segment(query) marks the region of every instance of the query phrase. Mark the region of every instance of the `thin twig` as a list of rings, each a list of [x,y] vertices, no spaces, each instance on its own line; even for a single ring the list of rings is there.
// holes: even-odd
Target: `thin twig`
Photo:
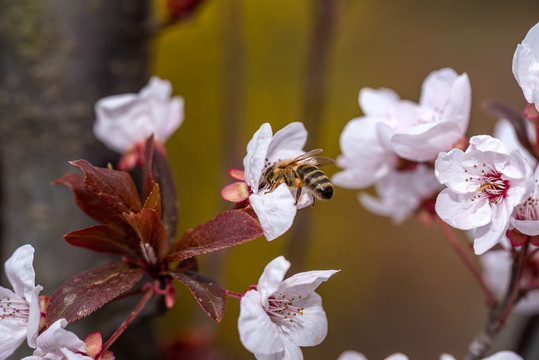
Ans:
[[[462,245],[452,230],[452,228],[440,218],[435,214],[435,218],[439,226],[453,248],[464,264],[468,269],[479,284],[482,289],[484,294],[486,298],[487,304],[490,308],[496,304],[496,299],[492,294],[490,290],[484,281],[478,268],[463,248]]]
[[[140,312],[152,297],[154,294],[154,288],[155,284],[151,283],[146,284],[149,285],[145,291],[143,296],[135,308],[124,321],[119,327],[105,343],[101,350],[100,355],[104,353],[117,339],[125,330],[128,326],[133,320]]]

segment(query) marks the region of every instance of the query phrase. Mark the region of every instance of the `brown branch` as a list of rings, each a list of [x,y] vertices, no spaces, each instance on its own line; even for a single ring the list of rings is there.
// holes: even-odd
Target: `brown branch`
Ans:
[[[495,338],[499,332],[504,326],[507,319],[513,307],[517,303],[520,287],[520,281],[527,259],[527,254],[529,243],[529,236],[521,250],[514,259],[512,267],[512,271],[510,281],[503,300],[500,304],[490,307],[488,320],[484,330],[479,333],[469,346],[469,351],[464,360],[478,360],[483,358],[491,346]]]

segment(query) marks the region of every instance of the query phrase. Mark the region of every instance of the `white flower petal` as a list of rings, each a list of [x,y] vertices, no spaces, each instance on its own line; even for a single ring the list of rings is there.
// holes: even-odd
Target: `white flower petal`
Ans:
[[[435,209],[440,218],[453,227],[464,230],[468,230],[489,224],[493,217],[491,207],[487,201],[477,199],[472,202],[473,194],[461,194],[454,192],[449,189],[444,189],[438,196],[436,202]]]
[[[34,290],[28,300],[29,304],[29,313],[27,325],[27,342],[30,347],[35,348],[36,346],[36,339],[38,335],[39,325],[41,317],[41,312],[39,304],[39,294],[44,287],[38,285]]]
[[[328,327],[326,314],[322,307],[322,298],[316,293],[312,292],[311,294],[307,295],[300,300],[295,300],[293,305],[304,308],[302,314],[294,316],[293,321],[283,327],[283,331],[288,334],[294,343],[298,346],[314,346],[318,345],[324,340],[327,335]]]
[[[451,90],[452,86],[458,75],[452,68],[444,68],[432,72],[427,76],[423,82],[419,104],[423,106],[435,109],[435,108],[442,109],[444,106]]]
[[[506,209],[504,204],[493,207],[492,218],[496,220],[479,227],[476,230],[474,238],[474,248],[475,254],[479,255],[484,253],[498,243],[505,234],[509,224],[509,217],[511,212]]]
[[[461,132],[461,136],[464,136],[468,126],[471,107],[471,87],[468,76],[465,72],[457,78],[453,83],[445,104],[442,111],[442,122],[451,122],[459,126]]]
[[[313,271],[309,271],[296,274],[286,279],[282,282],[278,288],[277,292],[288,293],[292,293],[302,295],[308,295],[313,292],[321,283],[326,281],[333,275],[339,271],[337,270],[315,270]]]
[[[384,143],[384,139],[380,138],[378,134],[384,134],[387,126],[380,129],[381,122],[378,118],[371,117],[367,118],[360,118],[351,120],[345,127],[340,137],[340,147],[343,154],[336,160],[339,167],[345,170],[334,175],[333,180],[336,185],[349,188],[361,188],[368,187],[394,170],[397,159],[395,152],[388,146]]]
[[[265,236],[268,241],[273,240],[285,233],[291,227],[297,210],[295,204],[295,200],[285,183],[281,184],[273,191],[269,193],[262,193],[252,194],[249,198],[250,204],[257,215],[261,225],[263,227]]]
[[[14,353],[17,348],[23,343],[27,335],[27,323],[22,319],[16,319],[13,321],[5,321],[5,319],[0,319],[0,360],[4,360]]]
[[[367,359],[363,354],[356,351],[348,350],[341,353],[337,360],[367,360]]]
[[[462,138],[463,134],[461,129],[457,123],[451,122],[440,122],[436,123],[427,123],[408,128],[394,135],[390,141],[396,153],[401,157],[408,160],[422,162],[435,160],[440,152],[451,150],[458,141]]]
[[[272,139],[272,130],[269,123],[264,123],[255,133],[247,146],[247,153],[243,160],[245,179],[246,182],[254,193],[257,193],[260,180],[265,164],[268,148]]]
[[[303,153],[303,148],[307,140],[307,132],[304,126],[301,122],[293,122],[276,132],[272,139],[267,151],[268,155],[268,159],[272,160],[272,158],[278,151],[287,150]],[[299,154],[294,156],[298,156]]]
[[[380,116],[385,117],[389,116],[389,110],[394,104],[400,100],[400,96],[391,89],[383,88],[378,89],[366,88],[362,88],[360,91],[358,100],[359,104],[365,115],[372,116]]]
[[[5,263],[5,273],[15,293],[20,296],[25,298],[33,293],[35,286],[35,273],[33,268],[34,248],[30,245],[27,244],[17,248],[9,259]]]
[[[59,319],[43,332],[36,340],[37,348],[34,352],[31,358],[44,359],[57,359],[80,360],[91,360],[91,357],[79,354],[85,352],[85,343],[81,340],[73,333],[64,329],[67,324],[66,319]]]
[[[527,235],[534,236],[539,235],[539,221],[537,220],[522,220],[512,219],[511,222],[512,226],[522,233]]]
[[[440,360],[456,360],[452,355],[448,354],[443,354],[440,356]]]
[[[96,137],[112,150],[123,153],[137,143],[145,141],[153,133],[158,141],[164,143],[183,121],[183,101],[180,97],[170,98],[172,90],[170,82],[152,77],[147,85],[137,94],[125,94],[109,96],[101,99],[95,104],[96,120],[94,124],[94,133]]]
[[[539,84],[539,65],[538,61],[539,57],[539,49],[538,45],[539,39],[539,27],[537,23],[529,31],[521,44],[518,45],[513,58],[512,68],[515,78],[522,90],[525,98],[530,103],[539,103],[539,99],[536,95]]]
[[[476,151],[485,152],[489,151],[494,152],[505,154],[509,153],[505,146],[500,140],[495,138],[488,135],[477,135],[470,138],[469,147],[466,151],[468,153],[472,151]]]
[[[401,353],[397,353],[392,355],[391,355],[384,360],[409,360],[407,356]]]
[[[303,360],[304,357],[300,348],[292,339],[285,337],[282,338],[282,339],[284,347],[284,356],[278,359],[287,360]]]
[[[261,302],[265,309],[267,306],[267,301],[269,296],[276,292],[280,285],[283,280],[286,273],[290,267],[290,262],[286,260],[283,256],[279,256],[267,264],[258,282],[257,286],[257,290],[260,294]]]
[[[245,348],[255,354],[262,354],[269,355],[280,352],[284,350],[284,345],[282,341],[281,330],[271,320],[265,311],[261,303],[260,292],[252,290],[244,294],[240,303],[240,314],[238,320],[238,328],[240,340]]]
[[[491,356],[487,358],[482,359],[484,360],[523,360],[523,358],[517,354],[511,351],[500,351]]]

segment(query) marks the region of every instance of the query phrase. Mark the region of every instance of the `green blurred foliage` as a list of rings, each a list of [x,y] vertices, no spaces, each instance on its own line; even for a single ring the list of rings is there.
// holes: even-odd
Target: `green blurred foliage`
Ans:
[[[186,115],[184,123],[166,145],[177,182],[180,205],[180,232],[208,220],[230,206],[219,197],[220,188],[232,181],[225,170],[229,167],[241,167],[247,141],[263,122],[271,122],[274,132],[292,121],[301,121],[303,103],[306,59],[316,2],[305,0],[222,0],[205,2],[189,20],[166,28],[156,36],[153,49],[154,74],[172,81],[175,93],[185,97]],[[334,200],[318,203],[311,210],[312,237],[307,248],[305,269],[342,269],[340,273],[319,288],[329,320],[329,335],[321,346],[303,349],[307,359],[335,359],[345,349],[356,349],[371,359],[380,359],[396,352],[404,352],[413,359],[436,359],[443,351],[462,358],[469,342],[482,326],[486,315],[481,292],[435,226],[426,227],[414,218],[397,227],[388,220],[366,212],[356,200],[356,191],[337,189]],[[474,100],[468,135],[491,132],[495,120],[482,113],[479,106],[482,99],[500,99],[517,109],[523,108],[524,100],[511,72],[511,61],[515,47],[538,18],[539,3],[530,0],[517,2],[498,1],[370,1],[336,0],[341,8],[329,59],[328,84],[319,139],[310,139],[310,143],[325,150],[324,155],[336,158],[339,153],[338,136],[349,119],[362,115],[357,103],[357,93],[364,86],[393,88],[403,98],[418,101],[422,80],[432,71],[447,66],[470,75]],[[286,251],[289,235],[270,242],[260,239],[216,255],[201,257],[201,271],[218,279],[228,289],[239,292],[256,282],[267,262]],[[184,290],[180,289],[181,296],[177,305],[160,324],[165,331],[184,331],[195,325],[210,329],[218,346],[233,359],[249,359],[254,357],[241,347],[236,327],[239,301],[229,298],[226,315],[221,325],[214,326]],[[330,176],[338,170],[333,166],[325,169]],[[502,339],[496,347],[507,347],[510,343]]]

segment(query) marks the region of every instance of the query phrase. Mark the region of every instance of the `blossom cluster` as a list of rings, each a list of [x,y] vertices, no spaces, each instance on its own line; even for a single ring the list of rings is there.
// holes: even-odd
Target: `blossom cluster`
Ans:
[[[295,121],[274,133],[269,123],[262,124],[247,145],[242,169],[230,169],[230,175],[237,181],[224,187],[220,196],[234,204],[232,208],[176,237],[178,212],[175,187],[163,145],[184,120],[182,97],[172,97],[171,84],[154,76],[138,94],[114,95],[97,101],[94,134],[105,145],[122,155],[116,167],[99,168],[82,159],[70,162],[84,174],[67,173],[54,183],[69,186],[80,209],[100,224],[70,232],[63,237],[71,245],[122,257],[119,261],[101,265],[69,278],[49,297],[40,294],[43,288],[35,283],[32,245],[21,245],[5,263],[5,272],[13,290],[0,287],[0,360],[10,357],[25,340],[34,353],[24,359],[115,359],[108,348],[153,296],[162,296],[167,309],[174,306],[176,295],[174,282],[186,286],[204,312],[218,323],[224,316],[226,296],[239,299],[238,333],[242,345],[258,359],[303,359],[301,347],[318,345],[327,337],[328,323],[321,296],[314,291],[340,270],[319,270],[302,272],[283,279],[291,264],[282,255],[268,263],[257,283],[240,294],[228,290],[199,271],[196,256],[238,245],[264,235],[270,242],[290,230],[298,210],[333,196],[333,186],[327,175],[317,167],[333,164],[333,160],[320,155],[322,149],[304,150],[308,134],[303,124]],[[359,92],[359,103],[364,115],[348,122],[340,137],[341,154],[336,161],[341,170],[332,177],[333,184],[347,188],[375,187],[377,196],[361,192],[358,200],[372,212],[392,218],[398,224],[414,213],[426,213],[428,218],[442,221],[452,227],[468,231],[485,270],[479,282],[485,287],[491,313],[501,313],[495,325],[501,327],[512,307],[528,313],[539,313],[539,247],[539,145],[536,140],[539,96],[539,24],[535,25],[517,48],[513,60],[513,72],[527,102],[523,117],[501,105],[491,106],[501,118],[494,135],[466,137],[471,107],[471,86],[467,75],[447,67],[430,73],[424,81],[419,102],[402,99],[394,90],[365,88]],[[121,296],[130,296],[136,293],[143,294],[138,306],[104,345],[99,333],[90,334],[84,341],[64,328],[71,322],[88,315]],[[505,350],[484,358],[487,347],[474,356],[492,360],[522,360],[518,354]],[[366,360],[364,354],[346,350],[338,360]],[[138,167],[142,170],[141,190],[127,171]],[[406,355],[397,352],[385,360],[407,360]],[[442,354],[440,360],[455,360],[451,355]],[[502,301],[491,300],[490,291],[494,292]]]

